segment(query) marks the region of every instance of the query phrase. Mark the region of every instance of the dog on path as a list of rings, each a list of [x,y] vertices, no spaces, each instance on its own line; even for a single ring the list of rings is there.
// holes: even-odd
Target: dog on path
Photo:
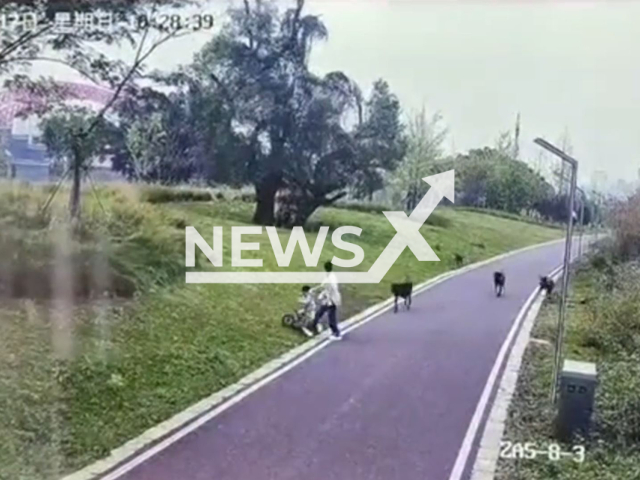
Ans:
[[[505,290],[506,278],[505,274],[501,271],[497,271],[493,273],[494,289],[497,297],[503,296]]]
[[[394,313],[397,313],[398,309],[398,298],[400,297],[404,300],[404,304],[407,310],[409,310],[411,305],[413,282],[408,281],[404,283],[393,283],[391,286],[391,291],[394,296]]]
[[[545,290],[549,296],[550,295],[551,295],[555,286],[555,282],[550,278],[546,276],[540,276],[539,285],[541,290]]]

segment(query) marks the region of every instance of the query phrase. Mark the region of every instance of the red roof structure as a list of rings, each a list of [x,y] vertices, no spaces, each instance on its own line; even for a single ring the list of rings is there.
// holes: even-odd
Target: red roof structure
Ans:
[[[22,112],[32,106],[44,101],[46,102],[46,98],[31,92],[9,91],[0,91],[0,129],[11,129],[15,118]],[[81,100],[90,101],[101,104],[105,104],[109,101],[113,94],[112,90],[88,84],[69,82],[58,82],[59,86],[63,87],[63,93],[68,100]]]

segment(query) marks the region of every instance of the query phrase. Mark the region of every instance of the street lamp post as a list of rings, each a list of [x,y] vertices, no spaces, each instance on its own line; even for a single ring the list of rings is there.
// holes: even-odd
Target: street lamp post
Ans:
[[[549,151],[569,164],[571,168],[571,182],[569,195],[568,220],[565,244],[563,275],[563,281],[557,329],[552,382],[551,401],[555,402],[562,351],[564,336],[564,328],[566,312],[566,300],[569,284],[569,277],[571,258],[571,252],[573,228],[575,192],[576,188],[578,161],[553,145],[541,138],[537,138],[533,141],[543,148]]]
[[[584,227],[584,208],[586,200],[586,195],[583,189],[576,187],[576,190],[581,193],[581,197],[580,220],[579,219],[580,224],[579,239],[578,250],[578,258],[582,258],[582,242]]]
[[[593,211],[591,223],[593,224],[594,230],[594,243],[597,244],[599,232],[600,224],[600,218],[601,200],[599,192],[594,189],[592,194],[593,198]]]

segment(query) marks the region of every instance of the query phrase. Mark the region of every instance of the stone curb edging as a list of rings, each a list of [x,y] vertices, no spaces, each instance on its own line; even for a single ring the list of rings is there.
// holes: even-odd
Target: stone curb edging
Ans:
[[[109,456],[64,477],[60,480],[89,480],[94,479],[111,471],[126,460],[182,427],[195,422],[199,418],[240,394],[305,354],[313,354],[312,349],[319,350],[328,344],[328,337],[323,335],[307,341],[280,356],[247,375],[237,382],[209,396],[163,422],[149,429],[139,436],[112,450]],[[415,287],[414,296],[451,278],[514,255],[560,242],[561,238],[504,253],[461,268],[443,273],[424,282]],[[340,323],[341,329],[346,333],[367,323],[391,308],[394,302],[392,297],[371,307]]]
[[[525,314],[525,318],[511,350],[492,406],[483,431],[475,461],[470,476],[470,480],[494,480],[498,462],[501,442],[505,429],[508,411],[516,388],[522,360],[530,339],[530,334],[547,293],[540,291]],[[561,274],[563,269],[561,265],[549,275],[556,280]]]

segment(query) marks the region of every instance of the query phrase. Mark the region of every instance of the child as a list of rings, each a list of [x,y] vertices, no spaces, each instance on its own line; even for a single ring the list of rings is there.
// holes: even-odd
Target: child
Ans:
[[[307,325],[314,321],[316,310],[316,305],[313,296],[312,296],[310,287],[306,285],[302,287],[302,293],[299,299],[299,307],[298,314],[300,318],[304,319],[304,323],[301,329],[305,335],[309,337],[313,336],[312,332],[307,327]]]

